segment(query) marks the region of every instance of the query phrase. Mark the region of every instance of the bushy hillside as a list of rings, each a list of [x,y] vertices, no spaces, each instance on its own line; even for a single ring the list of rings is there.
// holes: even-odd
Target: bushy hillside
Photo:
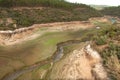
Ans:
[[[106,7],[105,9],[101,10],[102,13],[106,15],[115,16],[116,16],[120,18],[120,6],[116,7]]]
[[[30,7],[35,7],[36,5],[36,7],[40,6],[45,7],[51,7],[60,8],[69,9],[80,5],[76,4],[75,4],[67,2],[64,0],[1,0],[0,5],[2,7],[27,7],[25,6]]]
[[[1,6],[0,11],[0,30],[4,30],[13,29],[11,30],[18,28],[32,25],[33,24],[47,23],[52,22],[61,22],[70,21],[87,20],[88,18],[102,16],[99,12],[89,6],[83,4],[71,3],[67,2],[63,0],[34,0],[36,1],[30,0],[1,0],[0,5]],[[32,9],[20,9],[22,7],[28,7]],[[41,7],[41,9],[33,9],[32,7]],[[12,8],[17,8],[15,7],[19,7],[19,9],[18,10]],[[9,23],[10,21],[11,20],[11,23]],[[10,20],[8,20],[9,18]],[[8,8],[5,8],[6,7]]]
[[[103,59],[104,66],[105,66],[108,73],[109,78],[112,80],[119,80],[120,78],[120,73],[119,75],[120,71],[120,27],[119,27],[120,25],[116,26],[117,25],[112,26],[114,25],[110,25],[106,26],[98,32],[94,38],[96,40],[94,40],[97,46],[94,47],[99,49],[96,49],[100,52],[101,56]]]

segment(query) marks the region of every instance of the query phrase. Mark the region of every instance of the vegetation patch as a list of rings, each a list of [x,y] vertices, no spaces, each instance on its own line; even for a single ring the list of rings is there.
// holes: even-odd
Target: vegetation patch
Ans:
[[[113,26],[108,26],[107,28],[107,26],[100,30],[96,36],[95,35],[94,40],[97,46],[99,47],[102,45],[104,45],[107,47],[103,47],[103,49],[101,46],[102,49],[102,51],[100,51],[101,57],[102,55],[104,65],[106,68],[108,72],[109,77],[113,80],[119,80],[120,78],[120,73],[119,75],[120,71],[119,73],[120,69],[120,28],[119,26],[111,25]]]
[[[84,4],[70,3],[63,0],[34,0],[36,1],[30,0],[12,0],[1,0],[0,5],[1,6],[0,9],[0,30],[13,30],[18,28],[32,26],[30,25],[37,24],[45,23],[56,22],[60,22],[77,21],[82,21],[87,20],[92,17],[99,17],[103,15],[96,10],[92,8],[91,7]],[[41,7],[41,9],[33,9],[35,8],[28,9],[24,9],[24,8],[20,10],[21,6],[24,7]],[[18,8],[20,9],[13,9],[15,8],[19,7]]]
[[[103,13],[103,14],[112,16],[119,17],[120,19],[120,6],[116,7],[107,7],[102,10],[101,9],[101,13]]]

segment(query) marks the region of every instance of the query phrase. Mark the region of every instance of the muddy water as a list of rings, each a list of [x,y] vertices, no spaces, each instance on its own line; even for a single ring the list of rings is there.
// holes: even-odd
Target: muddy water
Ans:
[[[53,63],[60,60],[64,54],[63,53],[64,50],[63,47],[73,44],[76,44],[81,42],[78,40],[68,40],[70,41],[62,42],[57,44],[57,49],[55,53],[54,52],[53,56],[45,60],[41,61],[40,62],[25,68],[19,70],[15,72],[9,74],[2,78],[4,79],[1,80],[15,80],[16,79],[23,74],[26,74],[24,73],[32,71],[46,64],[53,62]]]

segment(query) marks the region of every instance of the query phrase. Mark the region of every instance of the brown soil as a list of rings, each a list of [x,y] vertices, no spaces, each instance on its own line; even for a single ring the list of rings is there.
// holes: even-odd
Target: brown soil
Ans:
[[[59,63],[54,66],[52,71],[51,74],[50,78],[53,79],[62,79],[69,80],[67,79],[72,80],[78,80],[76,79],[80,80],[78,79],[83,80],[97,80],[95,79],[102,80],[108,80],[106,70],[105,72],[103,65],[102,67],[101,59],[98,53],[89,47],[87,48],[89,49],[79,48],[75,50],[68,56],[63,60],[62,59],[62,63],[58,62]]]
[[[9,30],[5,31],[0,31],[0,45],[11,45],[25,41],[33,39],[39,36],[40,35],[41,35],[45,32],[61,31],[69,30],[73,30],[86,29],[95,27],[95,24],[94,26],[93,21],[105,22],[109,22],[109,17],[104,16],[106,17],[101,17],[91,18],[87,21],[79,21],[63,22],[56,22],[52,23],[40,24],[35,24],[29,27],[26,27],[14,30],[14,31]],[[41,33],[37,34],[35,32],[41,28],[44,28],[42,27],[47,27],[47,30]],[[13,9],[17,10],[30,9],[32,8],[24,7],[18,7]],[[34,7],[31,9],[42,9],[42,7]]]
[[[29,40],[34,39],[39,36],[46,32],[57,32],[55,31],[60,32],[58,31],[72,30],[85,29],[94,27],[94,25],[88,22],[74,21],[70,22],[57,22],[53,23],[41,24],[35,24],[29,27],[28,27],[17,29],[13,31],[7,30],[9,31],[0,31],[0,44],[3,45],[11,45],[25,41]],[[38,31],[41,27],[42,28],[45,27],[47,28],[47,30],[39,32],[39,34],[34,32]]]

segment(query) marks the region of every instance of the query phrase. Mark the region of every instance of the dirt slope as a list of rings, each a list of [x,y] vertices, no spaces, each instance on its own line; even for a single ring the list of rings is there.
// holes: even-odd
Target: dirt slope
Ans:
[[[54,65],[52,70],[50,74],[50,79],[54,79],[57,80],[55,79],[74,80],[78,80],[76,79],[85,80],[97,80],[95,79],[102,80],[108,80],[107,74],[103,66],[102,67],[102,63],[101,58],[97,52],[92,49],[90,45],[86,46],[85,48],[83,47],[81,47],[83,48],[79,47],[75,50],[74,50],[64,59]],[[82,46],[84,46],[83,44]]]

